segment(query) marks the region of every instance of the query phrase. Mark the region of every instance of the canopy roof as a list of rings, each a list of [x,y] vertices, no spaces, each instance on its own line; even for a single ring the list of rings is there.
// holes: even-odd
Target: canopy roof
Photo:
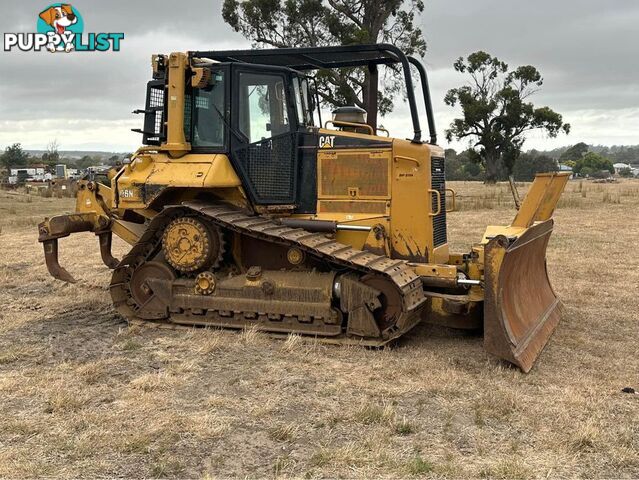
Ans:
[[[320,47],[236,50],[220,51],[197,51],[189,52],[190,58],[201,58],[213,60],[220,62],[243,63],[285,67],[299,71],[336,68],[355,67],[368,67],[371,72],[379,65],[401,64],[404,75],[407,96],[410,109],[414,133],[413,142],[421,142],[421,130],[418,111],[415,100],[414,89],[410,69],[411,64],[418,70],[420,78],[428,122],[431,143],[436,144],[436,134],[432,107],[426,72],[422,64],[416,59],[406,55],[396,46],[389,44],[367,44],[357,45]],[[369,75],[371,91],[376,91],[377,85],[376,75]],[[371,96],[376,102],[376,95]]]
[[[191,52],[192,57],[206,58],[222,62],[235,62],[270,65],[286,67],[298,70],[306,70],[387,64],[401,63],[406,57],[396,46],[385,44],[338,46],[324,47],[294,48],[261,49],[217,51],[199,51]]]

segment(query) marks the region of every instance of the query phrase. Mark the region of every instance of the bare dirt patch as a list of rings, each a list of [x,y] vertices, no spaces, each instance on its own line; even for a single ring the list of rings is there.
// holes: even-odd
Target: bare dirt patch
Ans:
[[[623,386],[639,384],[639,273],[635,254],[639,236],[639,181],[616,184],[570,183],[555,217],[556,225],[547,256],[553,286],[566,304],[566,315],[533,371],[527,376],[485,354],[480,337],[423,324],[392,348],[383,350],[328,346],[294,336],[283,342],[251,330],[240,333],[200,329],[177,331],[131,328],[113,311],[107,289],[110,271],[100,263],[97,239],[89,233],[61,240],[61,260],[80,281],[69,286],[48,277],[34,225],[44,216],[72,209],[72,201],[0,193],[0,477],[93,477],[97,476],[158,477],[413,477],[478,477],[493,478],[566,477],[639,477],[639,396],[620,393]],[[507,185],[491,187],[470,183],[452,183],[459,194],[460,211],[449,215],[449,239],[460,250],[479,238],[486,224],[508,223],[514,213]],[[115,253],[123,255],[127,245],[116,241]]]

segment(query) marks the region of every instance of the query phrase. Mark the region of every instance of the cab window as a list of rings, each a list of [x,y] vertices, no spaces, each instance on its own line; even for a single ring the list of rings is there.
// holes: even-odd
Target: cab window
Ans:
[[[250,73],[241,72],[239,76],[239,129],[248,139],[250,143],[258,142],[291,131],[286,97],[285,78],[278,74]]]
[[[224,72],[220,71],[213,71],[210,85],[203,88],[194,88],[192,95],[192,107],[191,109],[193,117],[192,121],[193,127],[191,132],[192,137],[191,141],[193,146],[198,147],[221,147],[224,145],[225,133],[225,124],[224,120],[225,104],[225,83]]]
[[[308,82],[306,78],[294,77],[293,80],[293,91],[298,119],[301,125],[308,126],[313,126],[314,124],[312,108],[312,103],[308,86]]]

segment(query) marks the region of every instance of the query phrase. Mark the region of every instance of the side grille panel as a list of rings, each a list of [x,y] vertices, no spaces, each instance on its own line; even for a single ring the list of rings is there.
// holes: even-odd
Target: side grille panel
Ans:
[[[320,175],[320,198],[349,197],[349,189],[357,187],[360,198],[384,198],[389,196],[389,182],[390,152],[354,152],[350,151],[325,153],[320,151],[319,155]]]
[[[446,219],[445,174],[445,167],[444,158],[433,157],[431,160],[431,188],[440,193],[441,207],[440,213],[434,217],[431,217],[433,221],[433,239],[435,248],[447,242]],[[438,210],[437,200],[437,196],[432,194],[432,211],[434,212]]]

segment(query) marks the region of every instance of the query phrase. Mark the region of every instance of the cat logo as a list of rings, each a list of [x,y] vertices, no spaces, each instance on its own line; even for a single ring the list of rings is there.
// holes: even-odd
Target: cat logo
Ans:
[[[319,139],[319,148],[333,148],[334,146],[335,135],[328,135],[326,136],[320,136]]]

